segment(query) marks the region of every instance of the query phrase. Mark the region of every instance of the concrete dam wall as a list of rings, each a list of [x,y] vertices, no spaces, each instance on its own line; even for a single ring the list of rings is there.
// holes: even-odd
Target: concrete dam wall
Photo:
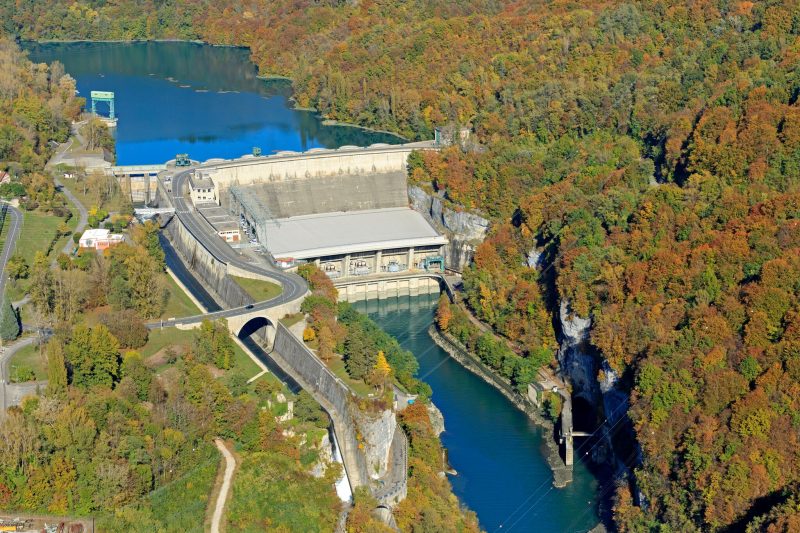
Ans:
[[[233,185],[245,185],[255,183],[345,174],[356,174],[405,172],[408,155],[415,149],[432,149],[432,143],[413,143],[375,149],[356,148],[333,150],[318,149],[300,154],[283,155],[230,161],[222,161],[216,164],[207,164],[211,177],[220,189],[225,189]]]
[[[281,218],[320,213],[399,207],[408,206],[405,172],[392,172],[390,173],[348,174],[280,180],[248,185],[231,186],[227,195],[223,194],[223,203],[229,204],[234,212],[251,214],[255,217]]]

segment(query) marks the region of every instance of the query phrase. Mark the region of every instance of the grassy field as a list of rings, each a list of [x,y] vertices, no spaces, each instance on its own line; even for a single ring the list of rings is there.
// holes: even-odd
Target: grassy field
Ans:
[[[296,313],[289,315],[287,315],[279,320],[282,324],[288,328],[290,328],[294,325],[301,321],[304,317],[304,313]]]
[[[10,377],[14,380],[16,372],[23,368],[27,368],[33,370],[36,380],[44,380],[47,376],[47,363],[44,356],[35,344],[31,344],[22,348],[12,356],[9,362],[9,369]]]
[[[271,299],[281,294],[282,288],[277,284],[265,281],[239,277],[235,276],[231,276],[255,301],[259,302]]]
[[[62,179],[61,183],[74,194],[83,205],[88,209],[95,207],[102,208],[109,212],[115,212],[120,210],[123,204],[122,197],[122,193],[119,187],[115,187],[111,196],[106,202],[101,202],[102,205],[98,205],[97,196],[87,189],[84,193],[84,188],[85,180],[67,179]]]
[[[181,346],[191,349],[195,336],[194,330],[182,330],[175,328],[156,329],[150,332],[147,344],[139,350],[143,357],[147,359],[161,350],[170,346]],[[252,377],[261,371],[260,367],[256,364],[242,348],[235,344],[234,349],[233,366],[224,379],[229,379],[234,374],[240,374],[248,379]]]
[[[169,298],[165,309],[161,316],[163,318],[177,318],[201,314],[202,312],[185,292],[175,281],[170,275],[165,273],[164,275],[169,293]]]
[[[351,379],[346,370],[343,359],[339,357],[334,357],[331,361],[327,363],[328,368],[346,384],[358,395],[365,398],[370,394],[374,392],[374,389],[362,381]]]
[[[57,232],[58,226],[63,222],[63,218],[35,211],[24,211],[22,228],[16,245],[15,252],[23,256],[28,265],[32,266],[35,254],[39,251],[46,252]],[[21,298],[25,293],[29,284],[29,280],[20,280],[9,286],[9,295],[13,300]],[[49,257],[55,257],[62,249],[71,235],[60,238],[53,247]],[[77,224],[77,217],[73,216],[67,223],[70,230],[74,230]],[[7,220],[3,231],[4,235],[9,225]]]
[[[194,339],[195,334],[193,330],[182,330],[175,328],[166,328],[164,329],[158,329],[150,331],[147,344],[139,350],[142,355],[145,359],[153,355],[163,349],[169,346],[184,346],[191,347]]]

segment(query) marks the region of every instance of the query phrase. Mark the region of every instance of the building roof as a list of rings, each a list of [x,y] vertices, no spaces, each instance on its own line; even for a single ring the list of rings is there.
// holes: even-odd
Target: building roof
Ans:
[[[439,245],[445,244],[448,240],[438,233],[418,212],[406,207],[346,212],[337,212],[269,220],[265,224],[268,250],[276,257],[290,257],[304,259],[384,249]]]
[[[110,229],[97,228],[99,229],[89,229],[84,232],[81,237],[81,240],[86,239],[105,239],[109,238],[110,234]]]
[[[208,189],[213,189],[214,185],[213,181],[209,178],[204,176],[200,178],[192,176],[190,179],[190,184],[191,188],[196,189],[201,189],[199,188]]]

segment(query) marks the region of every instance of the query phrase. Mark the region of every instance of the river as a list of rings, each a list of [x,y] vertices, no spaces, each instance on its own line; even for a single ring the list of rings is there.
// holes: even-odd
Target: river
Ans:
[[[356,303],[356,309],[366,313],[386,331],[398,339],[402,346],[414,353],[420,365],[419,376],[432,386],[434,402],[444,415],[446,429],[440,438],[448,451],[450,464],[458,474],[450,477],[454,491],[461,501],[477,513],[482,527],[489,531],[571,532],[586,531],[598,523],[597,502],[598,482],[581,462],[575,464],[573,482],[563,489],[553,488],[551,471],[544,457],[545,431],[534,423],[495,389],[464,368],[433,342],[427,331],[433,321],[438,295],[422,295],[415,297],[394,298]]]
[[[234,157],[250,152],[257,145],[266,154],[281,150],[303,150],[319,146],[366,145],[377,142],[398,142],[399,138],[350,127],[325,126],[311,113],[290,109],[288,83],[259,80],[245,50],[184,43],[78,43],[44,44],[26,43],[32,60],[43,62],[61,61],[77,82],[80,93],[87,96],[91,90],[114,90],[119,121],[116,137],[119,164],[161,163],[185,151],[193,158]],[[545,433],[494,389],[459,365],[433,343],[427,333],[436,301],[434,295],[366,302],[358,305],[419,358],[421,377],[433,387],[433,399],[444,415],[446,430],[441,437],[457,475],[451,477],[454,491],[463,503],[475,512],[486,531],[545,532],[585,531],[597,523],[598,483],[582,463],[576,464],[573,482],[562,490],[552,487],[552,475],[543,455]],[[210,304],[208,295],[175,260],[168,248],[167,261],[200,300]]]

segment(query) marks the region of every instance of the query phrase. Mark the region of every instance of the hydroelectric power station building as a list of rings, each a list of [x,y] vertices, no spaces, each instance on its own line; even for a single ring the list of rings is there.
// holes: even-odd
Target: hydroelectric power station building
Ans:
[[[334,281],[373,275],[385,275],[444,270],[444,249],[447,239],[436,231],[422,215],[409,207],[405,166],[408,153],[387,150],[387,154],[377,156],[357,153],[343,157],[340,151],[317,149],[302,154],[302,169],[296,164],[284,170],[281,159],[293,159],[292,153],[264,158],[255,158],[243,166],[221,161],[217,169],[206,166],[198,180],[212,180],[215,191],[209,191],[229,213],[249,230],[280,264],[295,262],[314,262]],[[268,164],[273,157],[277,164]]]

